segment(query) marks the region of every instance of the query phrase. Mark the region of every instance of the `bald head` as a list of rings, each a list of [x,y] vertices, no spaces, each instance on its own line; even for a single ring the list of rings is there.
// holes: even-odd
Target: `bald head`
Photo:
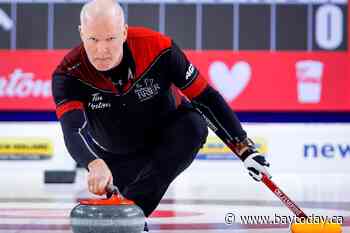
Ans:
[[[108,70],[120,64],[123,56],[123,44],[127,38],[128,27],[125,23],[123,10],[119,4],[114,0],[92,0],[83,6],[80,17],[81,18],[80,35],[86,52],[91,63],[97,70],[102,71]]]
[[[80,18],[81,25],[82,27],[89,23],[89,22],[99,20],[112,20],[120,25],[124,25],[125,24],[124,13],[122,7],[114,0],[93,0],[91,1],[90,1],[84,5],[81,11]]]

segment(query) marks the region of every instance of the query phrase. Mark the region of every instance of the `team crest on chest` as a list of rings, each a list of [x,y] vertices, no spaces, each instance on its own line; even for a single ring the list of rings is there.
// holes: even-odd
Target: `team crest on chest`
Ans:
[[[153,97],[159,93],[160,88],[159,84],[154,81],[154,79],[144,79],[142,83],[142,81],[138,83],[135,85],[135,89],[134,91],[140,102],[146,101],[147,100]]]

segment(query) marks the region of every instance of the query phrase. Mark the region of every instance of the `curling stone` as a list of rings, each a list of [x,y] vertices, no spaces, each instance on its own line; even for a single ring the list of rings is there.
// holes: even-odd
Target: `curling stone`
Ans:
[[[144,229],[145,221],[145,217],[142,210],[133,202],[123,197],[119,192],[117,188],[113,186],[113,192],[110,198],[104,199],[85,199],[79,200],[79,204],[73,208],[70,214],[71,224],[73,233],[141,233]]]

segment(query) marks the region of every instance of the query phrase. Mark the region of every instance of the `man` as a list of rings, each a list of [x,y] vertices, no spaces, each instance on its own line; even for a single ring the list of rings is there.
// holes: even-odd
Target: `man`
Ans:
[[[88,183],[89,191],[100,196],[106,193],[106,187],[110,184],[115,184],[125,197],[134,201],[144,212],[145,216],[149,216],[159,203],[171,182],[191,164],[199,150],[205,142],[207,135],[207,122],[214,131],[242,160],[254,179],[261,180],[262,172],[268,174],[266,168],[268,164],[263,156],[257,152],[252,141],[248,139],[237,118],[220,94],[209,85],[205,79],[189,61],[184,54],[170,38],[159,33],[143,28],[130,28],[125,24],[123,11],[119,4],[112,0],[94,0],[84,5],[81,12],[81,21],[80,32],[82,43],[68,53],[53,74],[53,93],[57,108],[57,115],[61,123],[66,145],[72,157],[89,170]]]

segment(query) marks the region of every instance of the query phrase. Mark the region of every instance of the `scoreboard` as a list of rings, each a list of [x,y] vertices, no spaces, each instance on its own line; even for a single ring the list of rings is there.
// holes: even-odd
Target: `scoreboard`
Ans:
[[[254,50],[282,51],[286,50],[309,51],[346,51],[348,47],[348,4],[346,0],[235,0],[228,1],[222,0],[165,0],[159,1],[133,0],[125,1],[120,1],[125,9],[127,20],[129,25],[147,26],[170,35],[185,49]],[[79,12],[84,1],[64,0],[17,0],[12,1],[0,0],[0,49],[55,49],[70,48],[80,41],[77,28],[79,22]]]

